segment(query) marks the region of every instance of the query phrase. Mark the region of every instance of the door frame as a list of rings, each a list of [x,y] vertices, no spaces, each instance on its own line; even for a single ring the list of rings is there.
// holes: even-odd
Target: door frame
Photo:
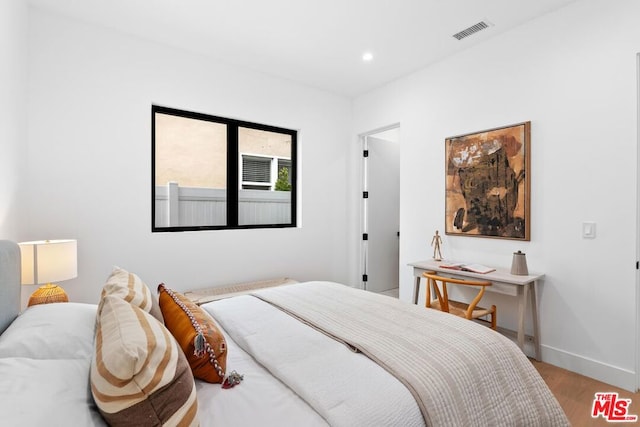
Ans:
[[[638,269],[640,262],[640,171],[640,53],[636,53],[636,164],[637,162],[636,171],[636,323],[635,327],[636,353],[636,391],[640,391],[640,337],[637,335],[640,335],[640,269]]]
[[[359,272],[358,279],[361,289],[367,290],[367,281],[365,280],[368,272],[368,241],[364,239],[365,234],[368,233],[368,204],[365,195],[368,191],[368,161],[366,153],[368,149],[368,138],[383,132],[394,129],[400,129],[400,123],[396,122],[385,126],[379,127],[369,131],[358,134],[359,154],[358,156],[360,168],[359,200],[359,213],[358,232],[357,238]]]

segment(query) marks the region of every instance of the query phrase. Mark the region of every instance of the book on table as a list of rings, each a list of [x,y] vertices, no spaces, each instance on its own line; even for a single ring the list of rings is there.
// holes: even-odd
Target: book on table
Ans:
[[[480,264],[472,263],[443,262],[439,267],[453,270],[473,272],[475,273],[484,274],[495,271],[495,268],[485,266]]]

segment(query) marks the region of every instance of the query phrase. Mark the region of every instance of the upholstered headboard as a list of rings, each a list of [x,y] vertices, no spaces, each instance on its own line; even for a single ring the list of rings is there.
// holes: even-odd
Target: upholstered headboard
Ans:
[[[20,266],[20,250],[18,245],[14,242],[6,240],[0,240],[0,334],[4,331],[19,314],[21,301],[20,293],[21,289],[20,284],[21,267]]]

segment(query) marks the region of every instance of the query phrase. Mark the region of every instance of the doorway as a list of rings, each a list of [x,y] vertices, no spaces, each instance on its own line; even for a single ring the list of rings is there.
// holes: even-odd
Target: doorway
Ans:
[[[397,297],[399,284],[399,231],[400,217],[399,213],[400,201],[400,132],[399,125],[393,125],[386,128],[376,130],[361,136],[363,152],[363,193],[362,216],[363,231],[362,236],[362,252],[363,288],[373,292],[383,293]]]
[[[640,390],[640,234],[637,234],[636,239],[636,326],[635,334],[636,344],[636,361],[635,365],[636,373],[636,392]],[[637,152],[637,170],[640,170],[640,53],[636,53],[636,75],[637,80],[636,95],[637,99],[636,112],[636,134],[638,148]],[[636,233],[640,233],[640,174],[636,183]]]

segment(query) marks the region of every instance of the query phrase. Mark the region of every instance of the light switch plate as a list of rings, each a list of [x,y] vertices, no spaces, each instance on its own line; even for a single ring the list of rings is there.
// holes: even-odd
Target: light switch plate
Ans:
[[[596,236],[596,223],[594,222],[583,222],[582,225],[582,237],[586,239],[594,239]]]

